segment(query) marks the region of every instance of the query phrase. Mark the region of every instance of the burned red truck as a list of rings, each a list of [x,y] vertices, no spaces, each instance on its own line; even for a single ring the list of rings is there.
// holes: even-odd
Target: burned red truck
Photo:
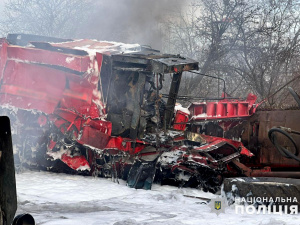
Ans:
[[[276,154],[273,145],[261,146],[261,143],[269,143],[261,130],[267,132],[271,125],[291,125],[291,129],[297,129],[288,120],[271,123],[264,120],[266,112],[250,117],[256,110],[256,96],[251,94],[245,99],[235,99],[224,96],[216,101],[200,101],[196,99],[187,109],[175,103],[181,99],[178,95],[181,79],[186,71],[197,73],[199,62],[177,55],[164,54],[147,47],[111,42],[103,42],[92,40],[72,40],[20,34],[12,34],[5,38],[0,39],[0,96],[1,114],[9,116],[11,120],[14,145],[15,161],[21,167],[26,166],[49,170],[126,179],[130,187],[150,189],[153,179],[162,183],[175,183],[182,186],[200,187],[211,192],[217,192],[225,176],[247,176],[263,174],[269,176],[281,175],[299,177],[300,163],[294,159],[287,159],[281,156],[276,165],[271,157]],[[166,84],[164,77],[171,74],[171,82]],[[161,93],[163,85],[169,88],[169,93]],[[267,156],[263,149],[272,149],[271,156]],[[291,112],[299,116],[299,110]],[[271,167],[281,171],[274,172]],[[298,147],[300,139],[296,139]]]

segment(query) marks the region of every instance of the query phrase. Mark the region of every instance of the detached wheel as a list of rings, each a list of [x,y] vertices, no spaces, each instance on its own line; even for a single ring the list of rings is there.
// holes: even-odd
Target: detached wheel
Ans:
[[[268,200],[272,197],[275,205],[298,205],[298,210],[300,210],[300,180],[298,179],[285,178],[267,177],[256,177],[258,178],[250,177],[241,177],[239,178],[226,178],[224,181],[224,191],[226,195],[229,204],[235,203],[235,198],[243,198],[247,199],[247,197],[254,199],[261,198],[261,201],[256,201],[251,204],[258,205],[268,205],[272,203]],[[275,202],[275,198],[281,198],[285,200],[285,202]],[[297,202],[293,202],[293,198],[297,198]],[[286,202],[287,198],[292,200],[290,202]],[[264,202],[263,198],[268,199]]]

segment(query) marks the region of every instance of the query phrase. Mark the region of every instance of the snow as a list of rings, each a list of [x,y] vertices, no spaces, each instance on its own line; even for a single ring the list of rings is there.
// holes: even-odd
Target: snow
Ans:
[[[165,132],[161,131],[158,135],[159,135],[160,142],[164,142],[171,138],[172,139],[174,139],[175,138],[183,135],[183,132],[181,131],[174,131],[168,130]],[[155,143],[156,143],[156,134],[152,133],[153,134],[149,133],[151,134],[147,134],[144,140],[146,140],[146,142]],[[183,146],[182,146],[180,147],[185,147]]]
[[[75,58],[73,57],[67,57],[65,61],[69,64],[73,61],[74,61]]]
[[[175,106],[175,112],[180,111],[188,115],[190,115],[190,113],[189,109],[182,106],[181,104],[177,103]]]
[[[168,165],[174,163],[176,163],[179,157],[182,156],[183,152],[184,151],[178,150],[174,150],[176,151],[165,152],[160,156],[159,161],[161,164],[162,165]]]
[[[88,53],[90,57],[92,57],[96,55],[96,53],[104,53],[108,52],[123,53],[129,53],[140,52],[141,50],[141,46],[138,44],[127,44],[119,42],[117,42],[103,41],[99,42],[95,40],[94,42],[98,42],[99,44],[103,43],[103,45],[97,46],[93,46],[91,47],[90,45],[82,46],[77,46],[73,48],[75,49],[82,50],[87,52]]]
[[[76,169],[78,171],[83,171],[87,170],[90,171],[91,170],[90,166],[86,165],[85,166],[81,166]]]
[[[194,115],[192,119],[203,118],[207,117],[207,114],[205,113],[201,113],[203,114],[199,114],[195,116]]]
[[[53,159],[54,160],[61,159],[62,155],[69,152],[67,151],[69,150],[66,150],[62,147],[64,146],[62,146],[59,151],[47,151],[47,155],[51,156]]]
[[[235,178],[231,181],[234,181],[245,182],[245,180],[241,178]],[[255,177],[255,179],[256,179],[256,178]]]
[[[208,198],[216,198],[217,196],[210,193],[206,193],[196,189],[186,188],[180,189],[176,187],[168,186],[153,185],[152,190],[138,190],[132,189],[126,186],[125,181],[119,180],[120,184],[114,183],[110,179],[87,177],[72,175],[28,171],[17,175],[16,174],[18,198],[18,214],[27,212],[33,215],[37,224],[50,225],[96,225],[109,224],[113,225],[134,224],[172,225],[175,224],[206,224],[210,225],[221,224],[266,225],[299,224],[300,215],[259,215],[235,214],[233,206],[225,208],[225,213],[218,216],[212,212],[208,205],[202,200],[194,198],[186,197],[184,195]]]

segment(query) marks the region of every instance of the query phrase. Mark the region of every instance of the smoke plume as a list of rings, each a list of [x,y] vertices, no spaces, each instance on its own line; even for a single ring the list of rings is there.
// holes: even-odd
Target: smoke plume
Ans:
[[[81,28],[80,37],[83,38],[94,38],[102,40],[118,41],[128,43],[137,43],[150,46],[157,49],[161,49],[161,41],[163,33],[162,23],[164,22],[167,16],[174,12],[179,11],[184,4],[185,1],[171,0],[119,0],[109,1],[101,0],[96,3],[93,9],[91,9],[91,14],[86,16],[89,18],[85,25],[85,27]]]

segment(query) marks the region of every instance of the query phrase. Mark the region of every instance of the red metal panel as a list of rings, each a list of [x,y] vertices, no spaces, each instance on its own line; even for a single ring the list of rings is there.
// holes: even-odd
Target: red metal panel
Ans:
[[[192,120],[196,120],[219,119],[246,117],[252,115],[255,111],[254,104],[257,98],[256,95],[254,95],[250,93],[247,98],[246,100],[232,99],[225,99],[215,102],[211,102],[193,103],[189,108],[189,109],[192,114]]]
[[[99,107],[99,105],[96,105],[94,101],[92,101],[92,102],[89,109],[89,114],[92,119],[95,119],[100,117],[104,115],[105,115],[105,114],[102,109],[100,112]],[[100,108],[103,108],[104,107],[102,103],[103,102],[98,102],[98,104],[101,104]]]
[[[82,135],[81,135],[79,140],[77,141],[81,144],[85,144],[99,149],[104,149],[106,146],[109,140],[110,136],[100,131],[88,126],[84,126],[83,129]]]
[[[103,54],[99,53],[96,53],[96,61],[97,59],[99,73],[101,73],[102,64],[103,60]]]
[[[65,120],[70,122],[70,123],[74,122],[77,118],[83,118],[76,113],[67,109],[65,109],[59,108],[54,111],[54,112],[55,117],[57,115]]]
[[[127,141],[121,137],[111,137],[105,148],[108,149],[117,149],[121,151],[126,151],[130,152],[132,151],[131,142],[129,141]]]
[[[44,64],[54,65],[61,66],[74,70],[81,72],[84,72],[88,70],[90,63],[90,57],[88,56],[81,56],[61,53],[47,50],[31,48],[24,48],[17,46],[9,46],[8,49],[8,58],[13,59],[15,59],[28,62],[34,62]]]
[[[64,123],[65,124],[64,127],[66,128],[70,127],[75,126],[77,130],[76,132],[80,131],[83,121],[82,116],[78,115],[78,113],[76,113],[67,109],[56,109],[54,112],[54,113],[51,118],[52,122],[53,120],[56,127],[60,129],[62,133],[67,132],[67,131],[61,129],[61,127]]]
[[[194,109],[193,111],[194,115],[198,115],[201,114],[206,113],[206,104],[202,103],[204,104],[198,104],[200,105],[196,104],[198,105],[194,105],[193,109]],[[192,111],[191,109],[190,111]]]
[[[89,164],[84,156],[70,156],[66,154],[63,154],[61,158],[61,160],[65,163],[71,168],[75,170],[90,170],[90,168]]]
[[[107,121],[99,120],[95,120],[87,119],[87,122],[86,120],[85,125],[87,125],[100,131],[103,133],[104,133],[110,136],[111,134],[112,129],[112,125],[111,122]]]
[[[1,80],[3,76],[3,72],[7,59],[7,48],[8,44],[6,43],[5,39],[0,39],[0,78]]]
[[[9,60],[4,71],[3,84],[0,89],[0,104],[9,104],[13,106],[25,109],[36,109],[43,112],[48,113],[52,113],[57,105],[62,96],[63,90],[65,86],[65,81],[66,73],[64,72],[47,67],[34,64],[30,64],[19,62]]]
[[[148,143],[137,140],[135,141],[136,143],[136,145],[134,149],[133,149],[131,145],[133,141],[133,140],[127,138],[117,137],[110,137],[110,139],[105,148],[106,149],[116,149],[116,150],[129,152],[129,154],[136,154],[140,152],[146,147]]]
[[[238,103],[238,116],[247,116],[249,115],[248,104],[249,103],[244,102],[246,103]]]
[[[227,116],[229,117],[233,117],[237,116],[237,104],[235,103],[228,103],[227,106]]]
[[[229,139],[218,137],[210,136],[201,134],[201,137],[206,141],[206,145],[202,145],[204,146],[193,148],[196,150],[210,150],[216,149],[226,144],[230,145],[236,148],[236,149],[240,149],[240,153],[249,157],[252,157],[254,154],[250,152],[247,148],[246,149],[242,143],[243,142],[236,141]]]
[[[60,106],[63,108],[71,109],[81,114],[88,115],[90,115],[89,111],[92,101],[92,95],[94,87],[94,85],[90,83],[85,79],[76,75],[68,73],[66,77],[67,77],[67,83],[66,88],[63,93],[63,97],[62,97]]]
[[[84,88],[78,91],[66,89],[63,93],[63,98],[62,98],[60,106],[63,108],[68,108],[66,109],[74,110],[81,114],[88,115],[89,115],[89,110],[91,102],[91,90],[87,90],[86,93]]]
[[[207,105],[207,116],[210,117],[216,116],[216,106],[215,102],[208,102]]]
[[[221,103],[217,104],[217,110],[216,108],[217,112],[216,110],[217,117],[226,117],[227,115],[227,104],[226,104]]]
[[[173,128],[176,130],[185,130],[186,124],[187,123],[189,118],[188,119],[188,114],[185,113],[178,110],[176,113],[176,116],[175,116]]]

